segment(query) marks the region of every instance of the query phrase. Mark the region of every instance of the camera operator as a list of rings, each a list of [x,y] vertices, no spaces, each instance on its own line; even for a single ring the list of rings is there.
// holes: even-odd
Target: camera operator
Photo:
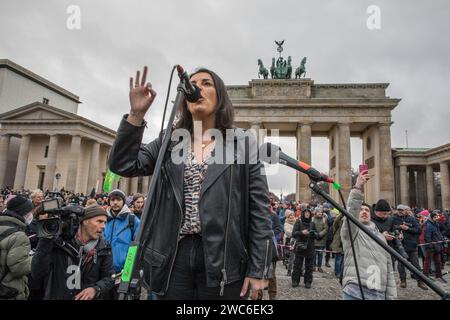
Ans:
[[[401,231],[403,235],[403,239],[402,244],[408,257],[408,259],[417,269],[421,269],[419,264],[418,255],[418,244],[420,233],[421,232],[419,222],[412,216],[412,212],[409,206],[401,205],[401,204],[397,206],[397,214],[393,216],[394,228]],[[403,264],[399,263],[398,266],[398,270],[400,278],[400,288],[406,288],[407,286],[406,278],[407,278],[405,267]],[[424,290],[428,290],[427,286],[423,282],[418,279],[417,286]]]
[[[392,260],[389,253],[385,251],[382,247],[354,224],[350,223],[351,231],[354,243],[356,258],[353,254],[349,234],[347,218],[344,218],[341,231],[341,239],[345,258],[344,260],[343,283],[343,296],[344,300],[361,300],[362,298],[360,289],[358,285],[358,279],[354,261],[355,258],[357,259],[362,288],[365,300],[392,300],[396,298],[397,293],[392,264]],[[361,190],[369,179],[368,170],[359,173],[354,187],[351,191],[349,196],[347,205],[349,214],[357,218],[374,235],[385,243],[386,239],[374,222],[371,221],[371,207],[363,202],[364,196]]]
[[[64,236],[41,238],[38,245],[36,253],[32,260],[32,275],[34,279],[45,279],[46,286],[44,300],[58,299],[65,300],[87,300],[107,298],[113,285],[112,274],[114,273],[111,249],[106,243],[102,235],[106,225],[107,217],[106,211],[97,205],[86,207],[81,217],[78,229],[74,236]],[[46,218],[42,214],[39,219]]]

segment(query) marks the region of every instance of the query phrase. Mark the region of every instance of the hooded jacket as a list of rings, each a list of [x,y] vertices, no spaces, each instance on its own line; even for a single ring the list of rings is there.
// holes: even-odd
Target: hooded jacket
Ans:
[[[392,263],[391,255],[386,251],[365,233],[354,224],[350,223],[351,232],[354,239],[355,251],[357,255],[358,267],[360,275],[362,286],[383,293],[388,301],[397,298],[397,292]],[[347,218],[344,216],[341,231],[341,237],[344,255],[343,288],[348,284],[358,285],[358,280],[354,262],[354,258],[351,246],[348,227]],[[350,193],[347,204],[348,212],[357,219],[359,219],[359,212],[364,199],[363,194],[354,188]],[[365,225],[368,230],[384,242],[386,242],[385,238],[372,220],[369,224]]]
[[[310,234],[304,235],[303,232],[305,230],[317,232],[314,224],[311,217],[309,218],[304,217],[304,214],[302,214],[300,219],[297,220],[295,224],[293,229],[292,236],[298,243],[302,242],[307,244],[307,250],[301,250],[297,244],[296,247],[296,254],[304,255],[306,256],[313,255],[315,251],[314,246],[315,236]]]
[[[111,247],[113,256],[114,268],[117,273],[123,269],[130,244],[135,239],[140,222],[138,217],[134,215],[134,226],[132,227],[130,223],[130,209],[125,203],[121,210],[117,215],[113,215],[110,208],[107,210],[108,218],[104,234],[105,234],[105,239]]]
[[[11,234],[0,241],[0,273],[1,285],[17,290],[18,293],[15,299],[26,300],[29,294],[29,289],[27,285],[27,276],[31,271],[31,256],[29,255],[31,248],[29,240],[24,231],[18,231]],[[18,218],[6,215],[9,210],[6,210],[0,217],[0,235],[4,232],[11,228],[16,228],[25,230],[26,226],[25,223]]]

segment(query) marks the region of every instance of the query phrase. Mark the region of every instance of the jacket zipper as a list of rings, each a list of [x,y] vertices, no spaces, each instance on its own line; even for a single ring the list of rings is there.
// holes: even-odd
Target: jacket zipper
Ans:
[[[267,243],[266,248],[266,254],[264,267],[263,278],[266,279],[268,278],[268,268],[269,268],[267,264],[268,260],[269,248],[269,243],[270,245],[269,241],[271,240],[267,240],[266,243]]]
[[[177,252],[178,248],[178,239],[177,239],[175,252],[174,257],[173,257],[169,272],[169,274],[166,287],[165,292],[167,292],[170,282],[171,275],[173,270],[173,266],[176,259]],[[176,201],[180,209],[181,214],[182,216],[183,214],[183,212],[182,207],[177,197],[174,189],[173,191],[175,195]],[[181,216],[180,219],[178,229],[177,237],[178,238],[182,225],[183,217]],[[171,184],[171,188],[173,189],[172,184],[172,182],[170,176],[165,173],[164,166],[163,168],[163,172],[166,177],[170,183]]]
[[[226,226],[225,241],[224,256],[224,260],[223,269],[221,270],[222,278],[221,282],[220,283],[220,296],[222,297],[224,293],[224,287],[227,281],[226,267],[227,255],[228,234],[229,228],[230,213],[231,199],[231,189],[233,177],[233,166],[231,166],[230,169],[230,184],[229,193],[228,204],[227,221]]]

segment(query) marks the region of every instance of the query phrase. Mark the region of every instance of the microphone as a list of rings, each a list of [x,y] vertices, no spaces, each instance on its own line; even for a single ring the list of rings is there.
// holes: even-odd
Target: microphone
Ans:
[[[308,175],[310,179],[317,182],[322,181],[333,184],[334,187],[338,190],[341,188],[340,184],[336,182],[331,178],[325,174],[320,172],[306,163],[297,160],[293,158],[282,152],[280,147],[276,145],[269,143],[265,143],[261,146],[267,148],[266,150],[270,150],[271,153],[275,148],[275,156],[279,159],[279,163],[283,164]]]
[[[191,102],[192,103],[198,101],[201,97],[200,91],[199,87],[192,83],[190,80],[188,73],[179,65],[177,65],[176,68],[181,81],[184,83],[185,90],[184,91],[185,96],[187,101]]]

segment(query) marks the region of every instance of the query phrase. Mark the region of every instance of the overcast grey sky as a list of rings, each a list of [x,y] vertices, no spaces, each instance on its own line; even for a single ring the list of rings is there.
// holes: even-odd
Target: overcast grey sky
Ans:
[[[145,134],[146,142],[157,136],[162,116],[162,110],[171,66],[179,63],[189,70],[202,66],[210,67],[223,77],[226,84],[247,84],[249,80],[257,77],[256,59],[261,58],[267,65],[276,54],[274,40],[285,40],[285,56],[292,55],[295,67],[303,56],[308,56],[307,73],[316,83],[389,82],[387,96],[403,99],[393,112],[392,147],[405,147],[405,130],[408,130],[409,147],[433,147],[450,142],[449,74],[450,66],[450,2],[446,0],[414,1],[348,0],[313,1],[209,0],[174,1],[164,0],[141,1],[43,0],[39,1],[3,0],[0,7],[0,58],[8,58],[78,95],[83,103],[79,109],[79,114],[116,130],[121,116],[128,111],[128,77],[145,64],[149,66],[149,77],[159,96],[147,116],[149,127]],[[313,165],[324,171],[328,170],[328,143],[326,139],[313,139]],[[279,172],[282,178],[269,178],[270,188],[285,193],[295,191],[295,179],[292,171],[287,168]],[[381,30],[369,30],[365,24],[369,15],[365,12],[369,5],[377,5],[381,10]],[[81,30],[69,30],[65,24],[70,15],[65,12],[70,5],[78,5],[81,11]],[[361,160],[359,142],[352,139],[352,164],[355,168]],[[287,153],[295,155],[295,139],[283,139],[280,144]]]

